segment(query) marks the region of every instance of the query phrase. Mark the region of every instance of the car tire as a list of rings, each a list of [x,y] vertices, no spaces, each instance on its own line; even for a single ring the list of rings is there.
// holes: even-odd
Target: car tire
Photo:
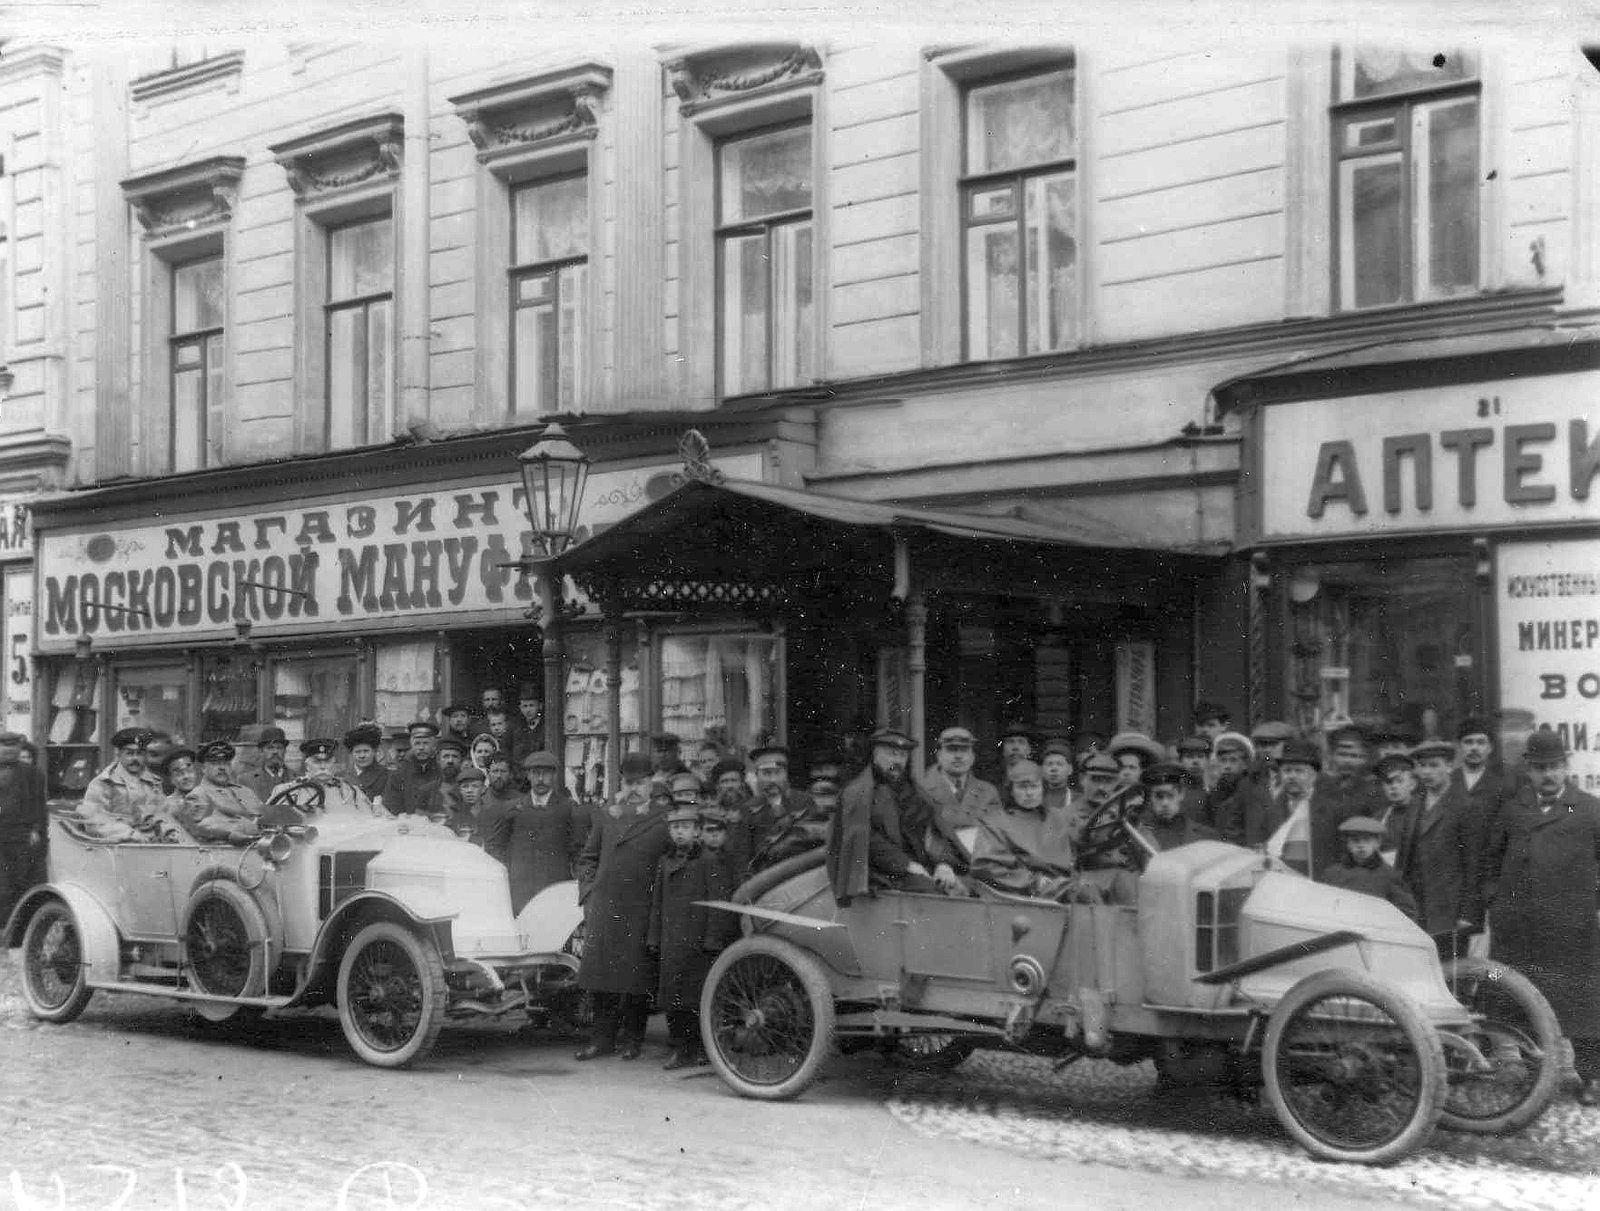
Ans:
[[[214,879],[197,886],[185,910],[183,929],[184,953],[190,981],[197,991],[220,997],[260,996],[265,992],[271,936],[265,914],[248,892],[229,879]]]
[[[1537,1119],[1559,1091],[1562,1030],[1549,1003],[1525,976],[1504,964],[1481,957],[1463,957],[1445,967],[1445,980],[1462,1004],[1482,1020],[1466,1033],[1469,1041],[1495,1066],[1491,1073],[1472,1076],[1461,1071],[1450,1049],[1446,1048],[1449,1090],[1440,1122],[1446,1128],[1478,1134],[1498,1134],[1519,1130]]]
[[[444,1021],[448,1000],[442,960],[436,945],[403,925],[377,921],[362,928],[347,947],[340,962],[336,992],[339,1017],[345,1037],[361,1060],[376,1067],[403,1068],[422,1060],[432,1050]]]
[[[702,1043],[720,1078],[742,1096],[764,1100],[783,1100],[797,1097],[817,1078],[831,1048],[835,1013],[831,991],[820,961],[791,942],[765,935],[749,935],[724,950],[709,971],[700,999]]]
[[[23,934],[22,953],[22,992],[30,1013],[40,1020],[60,1024],[74,1021],[86,1008],[94,992],[87,983],[88,959],[84,952],[83,936],[75,914],[66,903],[57,898],[42,902],[30,918]]]
[[[1394,1162],[1418,1148],[1436,1126],[1446,1097],[1446,1069],[1440,1036],[1413,1000],[1395,987],[1356,971],[1330,970],[1311,975],[1293,986],[1272,1012],[1263,1046],[1262,1065],[1269,1104],[1288,1133],[1313,1156],[1325,1160],[1381,1165]]]

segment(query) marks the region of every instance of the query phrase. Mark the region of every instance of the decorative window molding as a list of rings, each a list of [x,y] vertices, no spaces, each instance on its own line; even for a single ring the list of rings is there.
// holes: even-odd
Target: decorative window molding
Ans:
[[[612,69],[593,62],[509,83],[494,85],[448,99],[466,125],[480,162],[492,166],[531,151],[545,152],[559,146],[596,137],[602,98],[611,85]]]
[[[369,182],[392,183],[398,180],[403,159],[404,129],[402,114],[386,112],[268,147],[270,152],[286,171],[291,189],[304,200]]]
[[[133,81],[130,86],[130,97],[136,103],[144,103],[188,93],[217,82],[225,83],[230,91],[235,91],[243,68],[244,51],[236,51],[143,76]]]
[[[663,64],[684,115],[693,115],[725,104],[750,100],[770,93],[817,85],[824,75],[822,49],[805,43],[773,43],[732,46],[721,45],[683,49]]]
[[[232,216],[246,162],[242,156],[213,157],[190,164],[126,179],[120,185],[148,236],[154,237],[228,222]]]

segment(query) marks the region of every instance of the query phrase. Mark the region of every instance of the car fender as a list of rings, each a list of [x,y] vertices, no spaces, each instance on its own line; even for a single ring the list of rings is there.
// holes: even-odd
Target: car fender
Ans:
[[[412,906],[385,892],[365,891],[342,902],[325,920],[319,930],[305,966],[305,976],[284,1008],[332,999],[334,980],[346,946],[363,927],[376,921],[390,921],[415,930],[435,942],[444,961],[448,963],[454,956],[451,927],[452,914],[422,915]]]
[[[528,901],[516,918],[517,931],[525,937],[527,950],[534,953],[553,954],[560,953],[584,921],[584,909],[578,901],[578,884],[573,881],[563,881],[546,887]]]
[[[54,899],[64,902],[74,914],[87,963],[87,980],[92,985],[111,985],[118,981],[120,974],[120,937],[111,913],[94,895],[79,885],[68,883],[50,883],[33,887],[14,908],[7,925],[5,939],[8,948],[19,948],[28,921],[42,904]]]

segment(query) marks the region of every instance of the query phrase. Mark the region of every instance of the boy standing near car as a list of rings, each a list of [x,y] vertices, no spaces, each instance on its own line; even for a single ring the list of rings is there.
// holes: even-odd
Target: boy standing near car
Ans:
[[[654,878],[648,948],[659,960],[659,974],[655,1006],[665,1012],[672,1051],[662,1068],[669,1071],[705,1062],[700,1042],[698,1009],[701,990],[717,945],[712,933],[714,916],[722,915],[698,903],[709,899],[708,875],[712,869],[702,861],[698,841],[700,810],[695,803],[679,803],[666,815],[670,849],[660,858]]]

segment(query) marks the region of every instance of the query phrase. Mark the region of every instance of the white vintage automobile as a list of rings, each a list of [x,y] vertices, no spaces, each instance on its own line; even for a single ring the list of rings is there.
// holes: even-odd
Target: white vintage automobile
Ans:
[[[360,1059],[380,1067],[402,1068],[427,1056],[447,1018],[493,1017],[522,1009],[531,1016],[568,1013],[578,1000],[575,982],[583,929],[575,882],[547,887],[513,918],[506,870],[498,861],[444,829],[411,819],[328,817],[316,825],[279,825],[251,845],[108,842],[87,835],[70,812],[51,816],[50,881],[28,892],[4,927],[6,945],[21,948],[23,996],[34,1017],[61,1024],[79,1016],[97,988],[180,999],[209,1021],[325,1005],[336,1005],[345,1037]]]

